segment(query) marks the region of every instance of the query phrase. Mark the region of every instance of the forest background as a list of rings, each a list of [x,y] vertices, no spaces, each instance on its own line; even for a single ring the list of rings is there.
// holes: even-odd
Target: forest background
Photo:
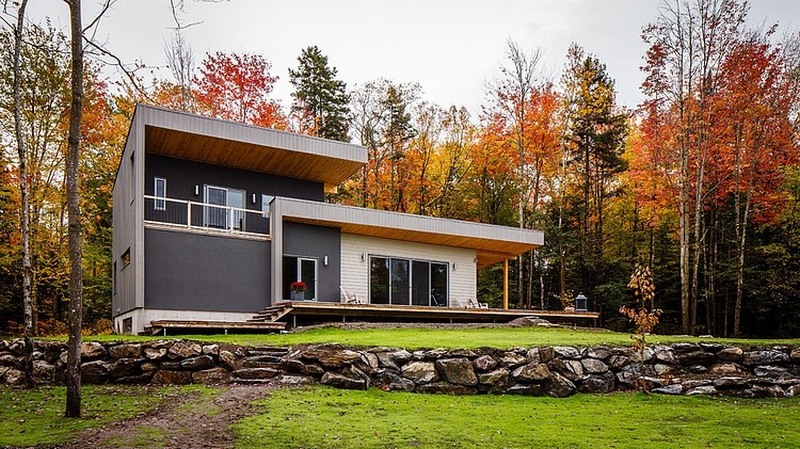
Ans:
[[[615,84],[602,61],[575,43],[565,56],[563,76],[553,81],[541,67],[541,49],[509,41],[496,77],[486,82],[486,97],[479,114],[472,115],[461,105],[437,105],[425,100],[422,86],[384,78],[349,86],[318,47],[305,48],[287,76],[294,88],[292,105],[282,106],[274,97],[275,75],[267,55],[219,51],[195,57],[179,26],[165,48],[173,76],[153,79],[143,62],[110,79],[102,69],[118,62],[100,53],[86,67],[81,174],[84,227],[84,315],[91,328],[102,331],[110,327],[111,269],[111,190],[133,110],[137,102],[365,145],[369,162],[327,200],[366,207],[544,230],[546,245],[512,262],[512,307],[560,309],[580,292],[590,298],[590,309],[602,312],[602,325],[620,331],[629,324],[616,310],[634,299],[626,286],[636,263],[651,267],[656,279],[656,304],[665,312],[656,332],[715,335],[792,336],[800,335],[800,101],[800,35],[772,26],[747,28],[748,3],[736,0],[665,1],[641,35],[648,49],[644,57],[643,103],[632,110],[617,105]],[[21,53],[23,114],[31,221],[34,317],[38,334],[65,333],[68,275],[65,163],[70,102],[69,40],[62,30],[47,21],[26,23]],[[22,282],[19,169],[13,130],[12,63],[13,32],[6,21],[0,36],[0,311],[0,331],[13,332],[22,315]],[[479,301],[500,305],[503,267],[492,266],[479,272]]]

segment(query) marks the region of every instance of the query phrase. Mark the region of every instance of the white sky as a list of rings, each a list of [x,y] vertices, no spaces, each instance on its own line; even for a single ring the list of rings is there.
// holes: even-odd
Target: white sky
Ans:
[[[203,22],[186,30],[185,35],[195,53],[196,65],[203,59],[205,52],[226,51],[261,53],[272,65],[271,74],[279,77],[273,95],[286,107],[290,105],[292,88],[288,78],[288,69],[296,67],[299,51],[310,45],[317,45],[339,71],[339,78],[350,86],[381,77],[398,82],[418,82],[423,87],[423,99],[445,106],[464,105],[476,116],[485,97],[484,82],[494,77],[504,58],[507,39],[511,38],[527,49],[541,48],[544,53],[542,68],[545,75],[557,82],[569,44],[574,41],[599,57],[615,80],[620,104],[634,108],[641,100],[639,89],[642,79],[640,68],[646,48],[640,38],[641,28],[656,17],[659,0],[306,0],[285,1],[265,0],[234,0],[211,3],[187,0],[183,22]],[[168,0],[119,0],[101,23],[98,37],[125,62],[142,61],[151,66],[165,66],[164,45],[172,36],[174,26]],[[751,25],[778,22],[782,31],[797,29],[800,24],[800,0],[752,0],[750,16]],[[49,14],[54,24],[67,29],[67,6],[62,1],[31,1],[28,18],[35,21]],[[89,23],[100,0],[84,1],[84,22]],[[170,77],[165,68],[158,76]]]

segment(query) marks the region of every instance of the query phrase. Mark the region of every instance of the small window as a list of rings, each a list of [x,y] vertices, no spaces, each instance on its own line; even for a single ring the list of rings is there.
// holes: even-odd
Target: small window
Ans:
[[[132,318],[125,318],[122,325],[123,329],[123,334],[133,334]]]
[[[133,203],[136,194],[135,189],[135,180],[136,176],[135,165],[135,152],[130,155],[130,179],[129,177],[130,202]]]
[[[112,271],[112,282],[113,294],[117,294],[117,262],[115,261],[113,262]]]
[[[270,203],[274,200],[274,196],[270,195],[262,194],[261,197],[261,205],[262,217],[265,218],[269,218],[269,207]]]
[[[130,266],[130,248],[129,248],[122,254],[121,259],[122,263],[122,267],[123,271],[129,264]]]
[[[162,198],[166,198],[166,187],[167,183],[165,178],[154,177],[154,195],[156,198],[154,202],[154,209],[162,211],[166,209],[166,201]]]

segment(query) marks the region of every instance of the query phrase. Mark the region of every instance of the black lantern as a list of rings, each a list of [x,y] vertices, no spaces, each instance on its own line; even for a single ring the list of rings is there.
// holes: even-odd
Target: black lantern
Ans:
[[[576,296],[575,301],[575,310],[578,311],[584,311],[582,312],[588,311],[588,298],[581,293],[580,293]]]

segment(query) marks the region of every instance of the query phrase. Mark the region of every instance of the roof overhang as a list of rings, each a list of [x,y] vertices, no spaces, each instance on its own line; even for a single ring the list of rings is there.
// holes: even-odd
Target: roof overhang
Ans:
[[[140,120],[144,130],[146,153],[155,154],[262,173],[319,182],[325,185],[326,190],[333,188],[351,176],[367,162],[367,150],[363,147],[356,145],[201,116],[144,105],[137,105],[134,120]]]
[[[279,215],[286,221],[305,223],[339,228],[344,233],[412,242],[439,245],[476,250],[478,269],[508,259],[543,245],[544,237],[541,231],[446,219],[310,201],[284,198],[276,198],[274,203]]]

